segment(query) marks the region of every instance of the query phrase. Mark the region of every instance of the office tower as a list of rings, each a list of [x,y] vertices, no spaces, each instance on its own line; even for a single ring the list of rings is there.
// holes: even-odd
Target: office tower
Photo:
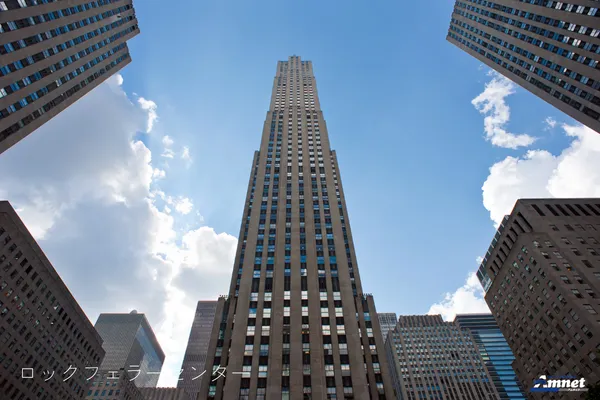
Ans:
[[[142,395],[144,400],[196,400],[196,396],[192,396],[191,394],[185,392],[184,388],[141,388],[140,392]]]
[[[505,217],[497,231],[477,273],[485,292],[485,299],[515,357],[513,368],[527,392],[540,375],[572,375],[585,378],[588,383],[596,383],[600,378],[600,359],[597,352],[600,348],[600,199],[524,199],[518,200],[511,214]]]
[[[597,1],[583,0],[571,0],[564,2],[549,0],[497,0],[493,1],[471,0],[457,0],[454,9],[447,37],[448,41],[583,124],[600,133],[600,12]]]
[[[200,390],[200,383],[205,375],[207,380],[210,374],[201,375],[204,370],[207,354],[209,342],[213,328],[213,324],[218,301],[199,301],[196,310],[189,337],[188,343],[181,368],[182,371],[176,388],[182,388],[187,393],[195,399]]]
[[[102,346],[106,353],[98,374],[98,382],[109,381],[114,372],[123,370],[133,377],[137,376],[133,381],[138,388],[149,387],[156,387],[165,356],[144,314],[139,314],[135,310],[129,313],[100,314],[95,325],[97,331],[103,340]]]
[[[491,377],[493,383],[502,400],[523,399],[527,398],[520,384],[512,367],[514,356],[494,318],[491,314],[464,314],[456,316],[454,322],[462,329],[468,329],[470,332],[474,341],[478,348],[482,359]]]
[[[397,317],[396,313],[378,313],[378,318],[381,329],[384,344],[387,337],[388,332],[396,327],[397,321]]]
[[[206,366],[208,371],[225,366],[228,373],[215,381],[202,380],[200,399],[346,399],[392,399],[393,395],[385,363],[379,363],[384,355],[380,329],[372,296],[363,293],[360,280],[336,154],[331,147],[317,92],[312,63],[293,56],[286,61],[278,61],[270,106],[263,129],[261,147],[254,155],[229,294],[217,308],[215,335],[211,338]]]
[[[91,384],[86,380],[89,372],[84,368],[98,366],[104,355],[101,345],[102,341],[89,320],[14,210],[7,201],[0,201],[0,399],[21,399],[25,398],[45,400],[60,399],[71,400],[82,399]],[[71,366],[77,368],[72,377],[65,380],[73,371],[63,375]]]
[[[47,0],[0,0],[0,90],[0,153],[5,151],[90,91],[131,61],[126,41],[139,33],[132,0],[71,0],[67,1]]]
[[[386,342],[386,353],[394,383],[397,399],[406,400],[472,400],[499,399],[498,394],[485,367],[473,338],[468,330],[461,329],[456,323],[444,322],[440,315],[418,315],[416,316],[400,316],[396,328],[389,332]]]

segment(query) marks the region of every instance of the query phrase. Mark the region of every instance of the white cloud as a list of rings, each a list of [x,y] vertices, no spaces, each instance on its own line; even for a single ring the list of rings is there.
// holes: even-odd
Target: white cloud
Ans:
[[[546,128],[543,129],[545,130],[549,130],[555,128],[555,127],[557,124],[557,122],[553,117],[549,116],[544,121],[545,125],[546,123]]]
[[[485,90],[471,102],[480,113],[486,115],[484,122],[484,127],[486,135],[486,139],[496,146],[513,149],[530,145],[537,139],[526,134],[516,134],[506,131],[504,127],[508,122],[510,118],[510,109],[504,99],[515,92],[516,86],[514,83],[497,73],[492,73],[493,79],[485,85]]]
[[[170,136],[166,135],[165,135],[162,140],[164,147],[171,147],[174,143],[173,139]]]
[[[174,143],[174,141],[170,136],[166,135],[162,138],[162,143],[164,147],[163,151],[161,155],[162,157],[169,158],[173,159],[175,154],[174,152],[172,148],[171,148]]]
[[[167,356],[159,385],[172,386],[176,384],[197,300],[214,298],[228,291],[237,239],[225,233],[216,233],[213,228],[193,226],[196,220],[177,222],[193,209],[192,201],[186,197],[173,198],[158,186],[158,179],[167,179],[165,172],[153,166],[152,153],[142,142],[134,139],[139,131],[150,131],[157,117],[155,103],[141,98],[133,103],[122,89],[123,78],[117,74],[9,150],[0,157],[0,171],[11,171],[0,175],[0,197],[11,202],[92,322],[100,312],[127,312],[134,308],[146,314]],[[169,198],[178,213],[173,215],[167,206]],[[190,229],[180,231],[176,226],[191,225]],[[169,175],[169,183],[177,177]]]
[[[189,147],[185,146],[183,146],[181,154],[181,158],[185,161],[187,166],[189,167],[193,161],[190,154],[190,150]]]
[[[489,309],[483,297],[484,293],[479,281],[476,276],[475,271],[468,276],[465,284],[452,293],[446,293],[442,301],[431,306],[428,312],[429,315],[441,314],[445,321],[452,321],[457,314],[474,313],[490,313]]]
[[[152,176],[155,179],[160,179],[165,178],[167,172],[158,168],[154,168]]]
[[[175,210],[184,215],[188,214],[192,211],[193,207],[193,203],[192,202],[189,198],[185,197],[181,197],[173,201],[173,204],[175,208]]]
[[[491,218],[497,225],[502,220],[503,216],[510,213],[516,200],[520,198],[541,198],[556,197],[560,198],[575,197],[600,197],[600,135],[589,128],[582,126],[573,126],[564,124],[562,128],[568,136],[572,138],[571,144],[558,155],[554,155],[545,150],[535,150],[529,151],[522,157],[508,157],[492,166],[489,175],[482,188],[483,192],[483,204],[490,213]]]
[[[165,148],[161,156],[167,158],[174,158],[174,151],[171,149]]]
[[[158,118],[157,107],[156,103],[150,100],[147,100],[142,97],[138,97],[138,102],[143,110],[147,111],[147,125],[146,132],[149,133],[152,131],[155,122]],[[122,83],[122,77],[121,79],[121,85]]]

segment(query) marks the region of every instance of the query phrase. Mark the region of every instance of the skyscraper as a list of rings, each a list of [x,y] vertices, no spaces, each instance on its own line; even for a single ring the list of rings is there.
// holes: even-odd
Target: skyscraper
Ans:
[[[176,388],[182,389],[194,399],[195,399],[200,390],[200,385],[203,377],[197,378],[205,369],[208,347],[212,331],[217,305],[217,301],[199,301],[196,310],[189,337],[188,343],[181,368],[182,372]],[[205,379],[208,379],[209,374],[204,374]]]
[[[135,310],[128,314],[100,314],[95,325],[97,331],[103,340],[102,346],[106,353],[98,373],[99,383],[107,380],[107,376],[111,376],[111,371],[117,371],[121,370],[129,372],[133,376],[137,376],[134,381],[135,385],[140,388],[147,387],[156,387],[165,356],[144,314],[139,314]]]
[[[292,55],[287,61],[278,61],[270,106],[263,129],[261,146],[254,156],[229,295],[217,309],[215,324],[219,328],[209,345],[206,369],[227,368],[226,376],[213,381],[203,379],[200,399],[345,399],[394,399],[385,362],[379,362],[384,355],[380,329],[372,296],[363,293],[352,238],[336,154],[330,147],[328,134],[321,109],[311,62]]]
[[[67,1],[47,0],[0,0],[0,125],[0,153],[5,151],[90,91],[131,61],[126,41],[139,33],[132,0],[71,0]]]
[[[570,116],[600,133],[600,12],[597,1],[583,0],[571,0],[563,2],[551,0],[456,0],[447,37],[448,41]]]
[[[102,341],[89,320],[14,210],[8,202],[0,200],[0,399],[20,399],[25,398],[45,400],[60,399],[71,400],[84,398],[90,384],[87,380],[88,372],[84,367],[97,367],[105,354],[101,346]],[[73,376],[66,381],[63,375],[71,366],[76,368]]]
[[[396,313],[378,313],[378,318],[381,330],[384,343],[386,339],[388,332],[396,327],[398,321]]]
[[[600,358],[598,354],[600,341],[600,199],[522,199],[517,201],[512,213],[505,217],[496,234],[477,273],[486,293],[485,299],[493,314],[516,359],[512,366],[527,391],[540,375],[572,375],[585,378],[588,383],[594,383],[600,380]]]
[[[455,322],[460,328],[469,330],[478,348],[482,359],[491,377],[492,381],[502,400],[523,399],[527,398],[520,384],[512,367],[514,356],[494,318],[491,314],[462,314],[455,317]]]
[[[400,316],[396,328],[389,332],[386,342],[386,352],[398,400],[469,400],[500,399],[485,366],[478,349],[469,331],[461,329],[458,325],[452,322],[444,322],[440,315],[418,315],[414,316]]]

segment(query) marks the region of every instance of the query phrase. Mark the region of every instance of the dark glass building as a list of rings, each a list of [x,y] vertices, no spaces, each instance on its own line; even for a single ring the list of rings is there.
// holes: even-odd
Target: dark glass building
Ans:
[[[104,341],[102,346],[106,353],[100,368],[104,376],[110,375],[110,371],[135,371],[140,370],[139,376],[134,380],[136,387],[156,387],[164,360],[165,356],[144,314],[140,314],[134,311],[128,314],[100,314],[95,326],[97,331]],[[138,372],[128,372],[134,376]]]
[[[447,37],[448,41],[590,128],[600,133],[600,13],[598,0],[570,0],[566,1],[544,0],[456,0]]]
[[[131,0],[0,0],[0,153],[5,151],[121,69],[131,60],[126,41],[139,33],[137,21]]]
[[[529,390],[540,375],[555,376],[571,375],[582,378],[589,384],[600,383],[600,248],[600,199],[522,199],[517,201],[510,215],[505,217],[498,229],[479,269],[478,276],[485,290],[485,299],[515,357],[513,368],[525,390]]]
[[[272,90],[271,103],[263,128],[260,150],[254,153],[229,295],[217,309],[215,324],[217,329],[210,342],[206,366],[208,371],[226,367],[226,376],[213,381],[202,380],[200,398],[224,400],[235,399],[394,399],[385,361],[380,328],[372,296],[363,293],[336,154],[331,148],[328,133],[321,109],[311,62],[292,55],[287,61],[278,62]]]
[[[481,400],[488,399],[498,400],[499,396],[486,369],[478,348],[470,332],[451,322],[445,322],[440,315],[417,315],[415,316],[400,316],[396,328],[388,333],[386,344],[386,354],[398,400]]]
[[[101,346],[102,340],[52,265],[9,203],[0,200],[0,399],[76,400],[84,398],[91,383],[87,379],[91,373],[86,367],[97,367],[105,354]],[[64,379],[72,373],[68,371],[71,366],[77,369],[69,379]]]
[[[206,373],[198,378],[205,370],[205,366],[209,342],[211,337],[217,305],[217,301],[199,301],[196,310],[190,334],[181,369],[182,371],[178,382],[177,387],[185,390],[186,393],[195,399],[200,390],[200,385],[203,379],[210,379],[210,373]]]
[[[521,386],[512,367],[514,356],[494,318],[491,314],[464,314],[457,315],[454,322],[462,329],[468,329],[479,350],[481,357],[502,400],[518,399],[523,400],[527,398],[523,391]]]

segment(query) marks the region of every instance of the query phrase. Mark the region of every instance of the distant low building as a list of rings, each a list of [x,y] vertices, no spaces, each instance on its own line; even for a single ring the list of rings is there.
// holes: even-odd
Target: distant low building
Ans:
[[[453,399],[470,400],[499,400],[499,395],[483,362],[479,351],[469,331],[463,330],[454,322],[445,322],[440,315],[419,315],[415,316],[400,316],[396,328],[388,333],[386,344],[386,354],[390,371],[398,400],[449,400]]]
[[[143,388],[139,390],[143,396],[144,400],[196,400],[196,397],[193,397],[188,394],[181,388]]]

